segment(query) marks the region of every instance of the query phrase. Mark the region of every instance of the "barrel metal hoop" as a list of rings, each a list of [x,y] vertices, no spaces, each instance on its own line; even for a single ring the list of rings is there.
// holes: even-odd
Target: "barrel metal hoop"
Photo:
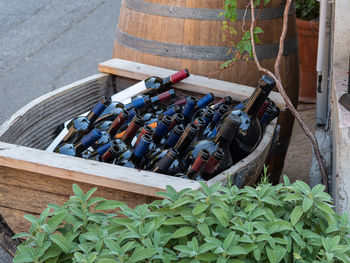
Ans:
[[[229,48],[222,46],[200,46],[175,44],[144,39],[130,35],[117,28],[115,40],[122,45],[130,49],[145,53],[162,56],[175,58],[196,60],[217,61],[227,61],[232,59],[232,54],[228,54]],[[279,47],[279,43],[271,43],[273,44],[256,45],[256,52],[259,59],[271,59],[277,57]],[[294,37],[285,41],[283,55],[286,56],[295,52],[298,48],[298,42],[297,37]]]
[[[124,6],[135,11],[148,14],[161,16],[174,18],[198,20],[219,21],[225,20],[224,16],[220,16],[220,13],[224,12],[224,10],[218,9],[196,8],[190,8],[157,4],[149,2],[145,2],[141,0],[124,0],[123,3]],[[265,20],[283,17],[285,5],[272,8],[262,8],[258,17],[257,20]],[[250,10],[242,9],[237,9],[237,21],[247,20],[251,20],[251,15]],[[291,6],[289,14],[295,13],[295,6],[293,1],[293,5]],[[257,16],[260,10],[255,10],[255,15]]]

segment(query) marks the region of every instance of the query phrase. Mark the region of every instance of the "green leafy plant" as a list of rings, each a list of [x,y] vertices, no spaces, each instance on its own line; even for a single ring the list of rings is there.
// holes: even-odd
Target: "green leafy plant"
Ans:
[[[234,23],[237,19],[237,0],[225,0],[224,7],[224,11],[219,15],[224,17],[225,19],[222,24],[222,32],[223,30],[222,40],[229,48],[228,54],[232,54],[232,58],[221,65],[220,68],[224,69],[234,62],[239,59],[247,60],[253,57],[252,50],[251,39],[251,35],[250,30],[244,32],[242,39],[241,38],[237,44],[231,39],[238,34],[236,29]],[[253,32],[255,44],[260,44],[259,34],[263,34],[263,29],[259,27],[255,27]],[[262,0],[257,0],[253,2],[255,8],[261,8],[266,5],[271,1],[267,0],[261,1]],[[251,12],[249,6],[247,6],[247,12]],[[249,3],[249,1],[246,2]]]
[[[296,14],[297,18],[299,18],[303,20],[313,20],[318,18],[319,16],[319,2],[316,0],[296,0]]]
[[[15,236],[27,239],[18,248],[14,262],[45,262],[49,263],[62,262],[101,263],[124,262],[179,262],[183,263],[216,262],[275,262],[350,262],[350,227],[347,215],[338,216],[333,210],[330,196],[324,192],[324,185],[318,185],[312,189],[301,180],[291,184],[286,176],[283,184],[273,186],[265,180],[255,188],[246,186],[243,190],[231,185],[224,187],[217,183],[209,187],[202,182],[202,191],[185,189],[177,193],[171,186],[167,186],[167,191],[158,194],[166,199],[156,201],[148,205],[144,204],[132,209],[122,202],[105,200],[99,197],[91,197],[96,188],[84,193],[77,185],[73,185],[74,195],[62,206],[50,204],[38,218],[28,215],[24,216],[32,223],[29,233],[20,233]],[[107,209],[113,209],[114,213],[100,212]]]

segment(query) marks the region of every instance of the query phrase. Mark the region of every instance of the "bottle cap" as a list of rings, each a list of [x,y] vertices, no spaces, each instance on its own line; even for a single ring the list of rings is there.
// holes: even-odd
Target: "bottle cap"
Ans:
[[[96,116],[98,116],[102,114],[102,113],[107,107],[111,102],[108,98],[103,96],[103,97],[100,98],[98,102],[94,107],[92,110],[92,112],[94,112]]]
[[[94,142],[102,137],[102,132],[99,130],[95,128],[88,134],[84,136],[81,140],[81,144],[86,148],[90,147]]]
[[[186,69],[184,69],[170,76],[171,81],[173,84],[178,82],[190,76],[189,71]]]
[[[210,104],[212,101],[213,103],[214,98],[215,98],[213,94],[212,93],[208,93],[208,94],[199,100],[198,99],[197,106],[199,108],[203,108]]]
[[[135,148],[133,154],[138,157],[140,158],[149,150],[149,146],[152,141],[152,139],[150,135],[146,134],[144,134],[141,138],[139,142]]]
[[[173,118],[173,122],[176,124],[178,124],[183,123],[185,119],[183,114],[181,113],[176,113]]]
[[[259,86],[265,91],[269,92],[276,86],[276,82],[275,82],[274,78],[268,75],[263,75],[259,81]]]
[[[198,100],[194,97],[191,96],[187,98],[187,101],[184,107],[183,106],[182,114],[187,118],[191,116],[194,109],[196,105],[197,101]]]

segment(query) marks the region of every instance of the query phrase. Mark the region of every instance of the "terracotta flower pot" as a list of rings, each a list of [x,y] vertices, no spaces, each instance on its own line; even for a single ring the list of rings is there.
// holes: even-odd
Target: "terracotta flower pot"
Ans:
[[[317,76],[316,69],[317,56],[318,40],[318,32],[319,26],[318,21],[307,21],[299,19],[296,19],[298,37],[299,45],[299,68],[300,72],[299,87],[299,101],[309,103],[314,103],[316,100]]]

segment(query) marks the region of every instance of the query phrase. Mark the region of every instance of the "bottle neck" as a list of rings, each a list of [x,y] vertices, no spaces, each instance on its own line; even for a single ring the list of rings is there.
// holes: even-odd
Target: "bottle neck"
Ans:
[[[136,115],[131,123],[130,123],[123,136],[122,139],[126,144],[130,145],[132,140],[136,134],[139,128],[140,128],[142,124],[142,120],[143,120],[141,116]]]
[[[76,153],[77,157],[79,155],[85,150],[91,146],[94,142],[102,137],[102,133],[101,131],[97,129],[93,129],[90,133],[84,136],[79,143],[75,144],[74,146]]]
[[[220,162],[223,158],[224,156],[224,152],[220,149],[218,149],[218,150],[214,152],[208,161],[204,166],[201,173],[203,178],[203,179],[208,180],[212,178],[212,176],[215,172]]]
[[[134,163],[135,167],[138,168],[140,167],[140,161],[144,155],[148,152],[149,148],[150,143],[151,145],[152,140],[150,135],[144,134],[135,148],[134,151],[131,156],[130,159],[131,162]]]
[[[88,114],[87,117],[91,123],[94,123],[96,120],[103,112],[111,102],[108,98],[105,97],[101,97],[99,101]]]
[[[221,148],[225,148],[229,147],[229,146],[236,135],[241,123],[240,119],[238,116],[234,115],[233,116],[229,115],[230,116],[227,116],[224,123],[220,129],[219,130],[214,140],[214,143],[218,145]]]
[[[167,154],[162,157],[157,164],[157,166],[151,171],[156,172],[161,172],[165,173],[169,168],[174,161],[178,158],[179,154],[177,150],[172,148],[173,149],[168,150]]]
[[[135,148],[144,134],[152,135],[153,131],[153,127],[152,129],[151,127],[147,125],[148,126],[144,126],[144,127],[141,131],[138,137],[136,142],[135,143]]]
[[[199,154],[189,170],[186,175],[189,179],[193,180],[195,179],[197,174],[199,173],[201,169],[206,163],[209,159],[210,156],[208,151],[204,149],[203,149],[200,154]]]
[[[184,130],[181,125],[177,126],[172,130],[171,131],[169,136],[164,146],[165,149],[168,149],[174,147],[180,138],[184,131]]]
[[[186,153],[186,151],[196,136],[199,130],[198,126],[194,125],[196,124],[191,124],[189,125],[188,125],[185,131],[180,138],[174,148],[179,151],[179,157],[183,157]]]
[[[129,118],[130,114],[129,112],[125,111],[123,111],[118,115],[111,125],[108,131],[108,132],[111,137],[115,135],[119,130],[126,120]]]
[[[243,111],[251,117],[257,117],[258,114],[261,108],[268,97],[269,94],[274,87],[275,83],[274,79],[269,76],[265,75],[263,75],[259,81],[259,85],[254,91],[250,98],[246,104],[244,109]]]
[[[118,158],[121,153],[120,148],[119,149],[118,145],[112,145],[109,150],[104,153],[102,157],[103,162],[109,163],[113,163],[113,161],[117,158]]]

